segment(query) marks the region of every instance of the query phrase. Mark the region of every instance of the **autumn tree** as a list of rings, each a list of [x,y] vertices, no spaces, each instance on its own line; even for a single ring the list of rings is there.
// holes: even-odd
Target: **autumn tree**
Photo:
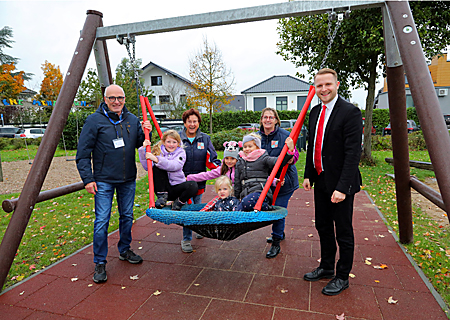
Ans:
[[[166,114],[170,118],[176,119],[180,119],[184,111],[185,111],[191,108],[187,101],[186,96],[183,96],[182,93],[185,87],[177,82],[173,82],[163,86],[164,91],[169,97],[169,102],[167,103],[161,104],[161,108]]]
[[[97,108],[103,100],[103,98],[100,84],[96,69],[90,68],[87,72],[85,79],[82,80],[79,86],[76,97],[77,101],[85,101],[90,104],[92,104]]]
[[[12,48],[12,44],[14,41],[12,40],[13,32],[9,26],[4,26],[0,31],[0,98],[10,98],[15,99],[18,97],[19,93],[26,89],[24,85],[24,80],[30,80],[32,74],[22,71],[16,70],[16,64],[18,63],[19,59],[11,56],[5,53],[4,50],[6,48]]]
[[[21,92],[26,89],[24,85],[24,71],[16,72],[15,62],[5,63],[0,66],[0,99],[8,98],[9,99],[16,99]]]
[[[142,63],[142,59],[135,60],[134,67],[130,60],[126,58],[123,58],[117,67],[116,70],[115,84],[121,86],[125,92],[126,100],[126,106],[129,111],[139,117],[142,113],[140,103],[138,103],[135,74],[134,73],[134,69],[135,67],[140,76],[141,72],[140,66]],[[151,102],[152,91],[144,87],[144,78],[139,77],[139,81],[142,87],[143,91],[143,96],[147,96]]]
[[[230,99],[234,86],[234,77],[231,70],[227,69],[223,61],[222,53],[213,42],[211,46],[205,37],[202,47],[193,57],[189,59],[189,72],[192,84],[192,90],[190,90],[187,97],[187,101],[190,105],[201,106],[205,107],[209,114],[210,118],[209,124],[210,134],[212,134],[212,114],[213,112],[222,110],[222,106],[230,103]]]
[[[39,100],[52,101],[56,101],[57,99],[63,83],[63,77],[59,67],[52,64],[46,60],[44,64],[43,63],[41,68],[44,74],[44,78],[41,84],[41,88],[38,97]]]
[[[371,132],[372,122],[372,113],[375,94],[376,79],[385,72],[384,40],[383,35],[382,16],[380,7],[353,11],[349,19],[344,19],[331,48],[325,66],[337,70],[341,84],[339,92],[345,96],[351,88],[364,88],[367,92],[365,107],[366,111],[365,127],[364,132]],[[309,74],[315,74],[319,68],[323,59],[329,43],[328,35],[328,14],[288,18],[279,20],[278,31],[281,40],[277,43],[278,52],[286,61],[290,61],[298,67],[307,65]],[[440,51],[450,44],[450,2],[442,1],[415,1],[409,3],[413,14],[426,56],[430,58],[442,52]],[[371,159],[371,139],[370,134],[366,134],[364,138],[363,158]],[[331,23],[331,29],[334,30],[336,22]]]

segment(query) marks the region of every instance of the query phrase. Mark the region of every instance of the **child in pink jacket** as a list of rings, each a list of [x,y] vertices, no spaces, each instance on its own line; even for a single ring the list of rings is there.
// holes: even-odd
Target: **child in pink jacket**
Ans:
[[[222,162],[222,165],[217,168],[210,171],[198,173],[199,174],[191,174],[186,177],[186,181],[194,181],[198,182],[207,180],[211,180],[219,177],[223,175],[227,176],[234,184],[235,170],[235,166],[239,157],[239,144],[235,141],[224,142],[225,151],[224,152],[224,158]]]

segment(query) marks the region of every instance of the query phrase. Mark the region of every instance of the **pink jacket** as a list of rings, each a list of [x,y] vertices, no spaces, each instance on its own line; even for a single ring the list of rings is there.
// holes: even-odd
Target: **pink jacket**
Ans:
[[[221,175],[221,172],[222,166],[219,166],[219,167],[210,171],[203,172],[195,174],[189,174],[186,178],[187,181],[194,181],[198,182],[202,181],[211,180],[217,178]],[[233,184],[234,184],[235,174],[235,167],[232,167],[225,175],[229,177]]]

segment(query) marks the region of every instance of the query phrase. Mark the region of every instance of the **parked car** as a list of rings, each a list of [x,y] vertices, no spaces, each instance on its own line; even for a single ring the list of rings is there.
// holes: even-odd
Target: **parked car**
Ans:
[[[417,125],[414,120],[407,120],[407,127],[408,133],[411,133],[415,131],[419,131],[420,130],[420,126]],[[383,135],[390,135],[391,133],[391,125],[389,122],[388,126],[383,129]]]
[[[376,134],[376,130],[373,126],[372,124],[371,134],[374,135]],[[363,135],[364,133],[365,119],[363,116],[362,120],[363,124]]]
[[[173,126],[161,126],[160,128],[163,133],[168,130],[174,130],[178,132],[182,130],[183,128],[184,130],[184,125],[175,125]],[[155,131],[156,133],[156,130]]]
[[[44,128],[23,128],[25,129],[21,129],[15,134],[15,138],[36,138],[43,137],[45,130]]]
[[[20,130],[20,128],[14,127],[0,127],[0,138],[14,138],[16,133],[18,133]]]
[[[281,128],[285,129],[289,128],[293,128],[297,120],[296,119],[293,119],[289,120],[280,120],[281,124],[280,125]]]
[[[259,130],[260,126],[258,123],[242,123],[244,124],[240,124],[237,128],[250,131],[255,131]]]

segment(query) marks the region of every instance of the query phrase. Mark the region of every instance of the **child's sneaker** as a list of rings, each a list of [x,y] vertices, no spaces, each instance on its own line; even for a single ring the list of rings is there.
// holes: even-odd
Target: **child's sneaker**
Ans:
[[[173,202],[172,206],[172,210],[176,211],[180,211],[182,207],[185,203],[183,203],[178,199],[177,199]]]
[[[158,209],[160,209],[164,207],[165,206],[168,199],[168,192],[157,192],[156,195],[157,195],[157,199],[155,203],[155,207]]]
[[[181,247],[182,251],[186,253],[190,253],[193,252],[193,249],[191,245],[190,241],[186,240],[187,241],[182,240],[181,243]]]

